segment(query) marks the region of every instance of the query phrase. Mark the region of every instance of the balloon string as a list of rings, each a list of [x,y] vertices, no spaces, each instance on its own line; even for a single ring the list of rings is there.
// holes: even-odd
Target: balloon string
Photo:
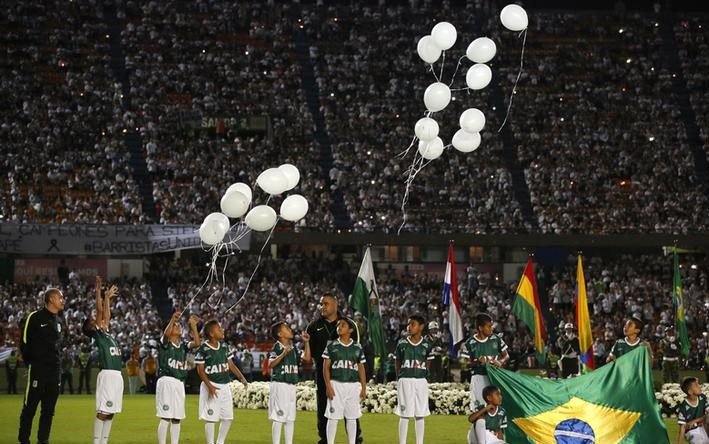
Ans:
[[[217,244],[203,251],[209,251],[212,259],[208,266],[209,267],[207,275],[204,281],[201,285],[196,291],[186,306],[191,306],[197,297],[208,283],[212,281],[217,272],[216,271],[216,264],[221,246],[221,244]]]
[[[398,154],[397,155],[396,157],[402,158],[407,156],[411,149],[414,145],[418,137],[414,136],[411,142],[407,148],[403,151]]]
[[[407,203],[410,190],[413,180],[418,173],[423,167],[422,165],[425,159],[421,156],[420,160],[420,164],[417,168],[416,164],[418,159],[418,150],[414,155],[412,163],[408,170],[408,177],[406,181],[405,191],[401,206],[402,216],[402,222],[397,231],[397,235],[400,235],[401,231],[405,225],[407,220],[406,203]]]
[[[513,87],[505,117],[501,125],[498,130],[499,133],[505,125],[511,112],[511,108],[514,96],[516,94],[517,86],[523,71],[524,64],[524,52],[526,44],[527,30],[526,27],[519,35],[523,37],[523,42],[521,51],[520,64],[520,68]]]
[[[458,61],[457,64],[457,65],[450,82],[448,85],[450,87],[454,82],[455,77],[458,71],[461,64],[462,60],[466,58],[468,56],[461,56]],[[468,88],[462,88],[460,89],[453,89],[450,91],[456,91],[466,89]]]
[[[445,60],[446,51],[443,51],[442,53],[441,68],[439,78],[438,82],[439,81],[440,83],[440,79],[443,79],[443,72]]]
[[[258,256],[257,263],[252,273],[240,298],[224,312],[227,313],[240,304],[245,297],[248,291],[252,281],[256,273],[260,266],[262,255],[264,250],[271,238],[272,234],[275,229],[277,222],[271,229],[267,238],[262,246]]]
[[[440,82],[440,80],[436,73],[435,68],[433,64],[430,64],[428,69],[431,71],[434,77],[437,82]]]

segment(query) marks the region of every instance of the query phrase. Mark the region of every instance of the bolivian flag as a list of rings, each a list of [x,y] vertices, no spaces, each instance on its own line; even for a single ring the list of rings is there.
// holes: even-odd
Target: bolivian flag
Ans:
[[[508,428],[505,441],[512,443],[557,444],[670,444],[655,398],[648,352],[644,346],[637,349],[602,367],[593,372],[571,379],[553,380],[542,379],[488,366],[489,379],[503,392],[503,405],[508,415]]]
[[[537,361],[541,364],[544,364],[546,357],[546,348],[545,343],[547,336],[543,318],[541,312],[541,306],[537,288],[532,258],[531,255],[525,267],[516,292],[516,296],[513,303],[512,310],[516,317],[528,327],[534,340]]]

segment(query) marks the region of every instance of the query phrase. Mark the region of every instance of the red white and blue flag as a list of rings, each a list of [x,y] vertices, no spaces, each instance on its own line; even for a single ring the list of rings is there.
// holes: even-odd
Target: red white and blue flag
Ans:
[[[451,339],[449,352],[453,355],[455,346],[463,340],[463,325],[461,317],[461,308],[458,290],[454,253],[453,241],[450,242],[443,287],[442,304],[448,306],[448,325]]]

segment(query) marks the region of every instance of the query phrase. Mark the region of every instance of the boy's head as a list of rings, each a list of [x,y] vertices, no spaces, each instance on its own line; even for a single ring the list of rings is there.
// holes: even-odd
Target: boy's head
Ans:
[[[483,398],[486,402],[493,405],[498,406],[502,404],[502,396],[501,392],[499,388],[493,385],[489,385],[484,388],[482,392]]]
[[[206,336],[208,340],[219,341],[224,339],[224,332],[222,328],[217,320],[210,320],[203,327],[204,331],[204,335]]]
[[[276,341],[280,341],[282,339],[288,340],[293,339],[294,335],[292,330],[288,323],[282,321],[276,323],[272,325],[271,330],[271,335]]]
[[[96,324],[95,320],[91,317],[88,317],[84,322],[82,326],[82,333],[87,336],[91,337],[96,331]]]
[[[634,317],[630,317],[626,322],[624,326],[623,331],[626,336],[639,336],[641,331],[642,331],[643,325],[642,321]]]
[[[475,317],[476,326],[479,336],[488,337],[492,334],[493,327],[492,326],[492,318],[488,314],[484,313],[478,313]]]
[[[166,333],[167,337],[171,339],[178,338],[182,335],[182,331],[181,326],[179,322],[174,322],[171,327],[169,331],[166,331]],[[170,321],[166,321],[163,326],[162,330],[165,331],[169,325]]]
[[[409,317],[407,325],[407,330],[408,334],[412,336],[416,336],[421,335],[425,327],[425,320],[423,316],[418,314],[414,314]]]
[[[354,330],[355,330],[355,326],[354,321],[348,318],[340,318],[337,324],[337,333],[340,338],[345,337],[351,337]]]
[[[698,379],[695,377],[687,377],[682,380],[680,387],[683,392],[688,395],[697,395],[701,393],[701,389],[699,385]]]

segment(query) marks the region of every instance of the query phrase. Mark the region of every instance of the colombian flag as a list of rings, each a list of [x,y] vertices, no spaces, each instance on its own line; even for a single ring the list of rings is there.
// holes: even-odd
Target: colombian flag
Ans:
[[[543,319],[541,313],[541,309],[534,271],[532,258],[530,257],[527,263],[517,289],[515,299],[513,305],[513,311],[518,320],[522,321],[529,329],[533,336],[534,340],[537,358],[538,362],[544,363],[546,358],[545,341],[547,337]]]
[[[595,365],[593,351],[592,347],[593,343],[592,333],[586,292],[586,288],[581,256],[579,254],[577,264],[577,285],[575,315],[578,332],[580,351],[580,360],[585,366],[591,369],[595,369]]]
[[[509,426],[505,436],[506,442],[522,444],[670,444],[655,398],[647,347],[639,347],[612,363],[604,366],[595,371],[575,378],[556,380],[542,379],[488,366],[489,379],[503,392],[503,405],[508,415]]]

